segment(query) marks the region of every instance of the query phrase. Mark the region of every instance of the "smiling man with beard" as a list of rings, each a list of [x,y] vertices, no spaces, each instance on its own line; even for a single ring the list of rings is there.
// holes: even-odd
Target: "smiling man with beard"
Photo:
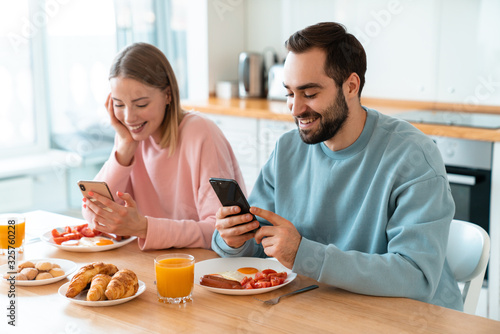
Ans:
[[[359,293],[378,296],[407,297],[459,310],[464,309],[460,292],[445,257],[449,228],[455,209],[442,158],[433,141],[407,122],[393,118],[361,105],[360,99],[366,70],[366,54],[358,40],[337,23],[320,23],[296,32],[286,42],[288,53],[284,67],[284,86],[287,90],[287,104],[299,128],[283,135],[277,142],[274,150],[261,172],[250,197],[251,211],[259,220],[253,220],[250,214],[238,215],[239,207],[221,207],[217,213],[216,229],[212,239],[212,248],[221,256],[240,256],[273,257],[295,272],[343,289]]]

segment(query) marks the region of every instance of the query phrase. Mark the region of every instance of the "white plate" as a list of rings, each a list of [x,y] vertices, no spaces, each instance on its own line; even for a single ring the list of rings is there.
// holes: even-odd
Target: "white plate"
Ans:
[[[213,292],[231,295],[251,295],[264,293],[278,289],[288,284],[296,278],[297,274],[293,272],[274,259],[269,259],[246,257],[237,257],[233,258],[219,258],[202,261],[195,263],[195,283],[200,286]],[[208,274],[214,274],[218,272],[233,271],[243,267],[252,267],[257,269],[260,271],[266,269],[272,269],[278,272],[286,271],[288,275],[284,283],[280,285],[272,287],[255,289],[226,289],[209,287],[200,284],[201,277]]]
[[[131,242],[137,238],[135,236],[131,237],[122,241],[116,242],[118,241],[113,240],[114,243],[110,245],[98,246],[71,246],[59,245],[54,243],[52,235],[52,230],[45,233],[41,236],[41,240],[53,246],[63,250],[74,252],[97,252],[115,249],[123,246]],[[56,228],[60,233],[64,232],[64,228]]]
[[[60,287],[58,291],[59,295],[65,299],[77,304],[87,306],[94,307],[107,306],[111,306],[121,304],[129,301],[137,297],[145,291],[146,287],[145,283],[139,280],[138,282],[139,284],[138,290],[135,295],[128,297],[114,300],[94,301],[86,301],[86,295],[87,289],[83,291],[75,297],[73,298],[66,297],[66,293],[69,286],[70,282],[64,284]]]
[[[61,276],[48,279],[40,280],[22,280],[16,281],[16,286],[35,286],[51,284],[61,280],[65,278],[72,273],[77,269],[77,265],[73,262],[68,260],[63,259],[49,258],[43,259],[36,259],[24,260],[18,261],[17,265],[26,261],[30,261],[34,264],[39,261],[45,261],[58,264],[65,273],[65,274]],[[10,282],[2,276],[8,272],[16,271],[14,270],[10,270],[9,266],[10,265],[6,264],[0,267],[0,276],[4,282],[8,283]]]

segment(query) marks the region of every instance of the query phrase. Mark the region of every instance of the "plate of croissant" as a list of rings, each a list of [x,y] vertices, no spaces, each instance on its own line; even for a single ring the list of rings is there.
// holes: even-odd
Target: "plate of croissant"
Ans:
[[[126,269],[119,270],[114,264],[109,264],[101,262],[94,262],[80,268],[70,281],[60,287],[58,292],[61,296],[70,301],[81,305],[90,306],[110,306],[125,303],[137,297],[145,291],[146,287],[143,281],[138,280],[137,276],[132,270]]]

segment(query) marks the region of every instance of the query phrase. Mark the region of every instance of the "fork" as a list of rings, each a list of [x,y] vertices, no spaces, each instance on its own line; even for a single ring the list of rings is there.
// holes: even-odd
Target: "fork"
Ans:
[[[300,293],[314,289],[320,287],[317,285],[312,285],[287,293],[282,295],[268,300],[262,300],[254,297],[254,299],[258,300],[266,304],[267,305],[274,305],[278,303],[282,297],[284,297]]]

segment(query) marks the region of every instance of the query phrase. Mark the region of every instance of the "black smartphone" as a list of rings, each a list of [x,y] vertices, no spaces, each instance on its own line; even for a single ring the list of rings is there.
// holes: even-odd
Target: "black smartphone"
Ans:
[[[250,206],[238,183],[234,179],[214,178],[210,178],[209,181],[211,185],[218,197],[220,201],[223,206],[239,206],[241,210],[238,214],[243,214],[250,213]],[[254,221],[257,218],[252,214]]]

